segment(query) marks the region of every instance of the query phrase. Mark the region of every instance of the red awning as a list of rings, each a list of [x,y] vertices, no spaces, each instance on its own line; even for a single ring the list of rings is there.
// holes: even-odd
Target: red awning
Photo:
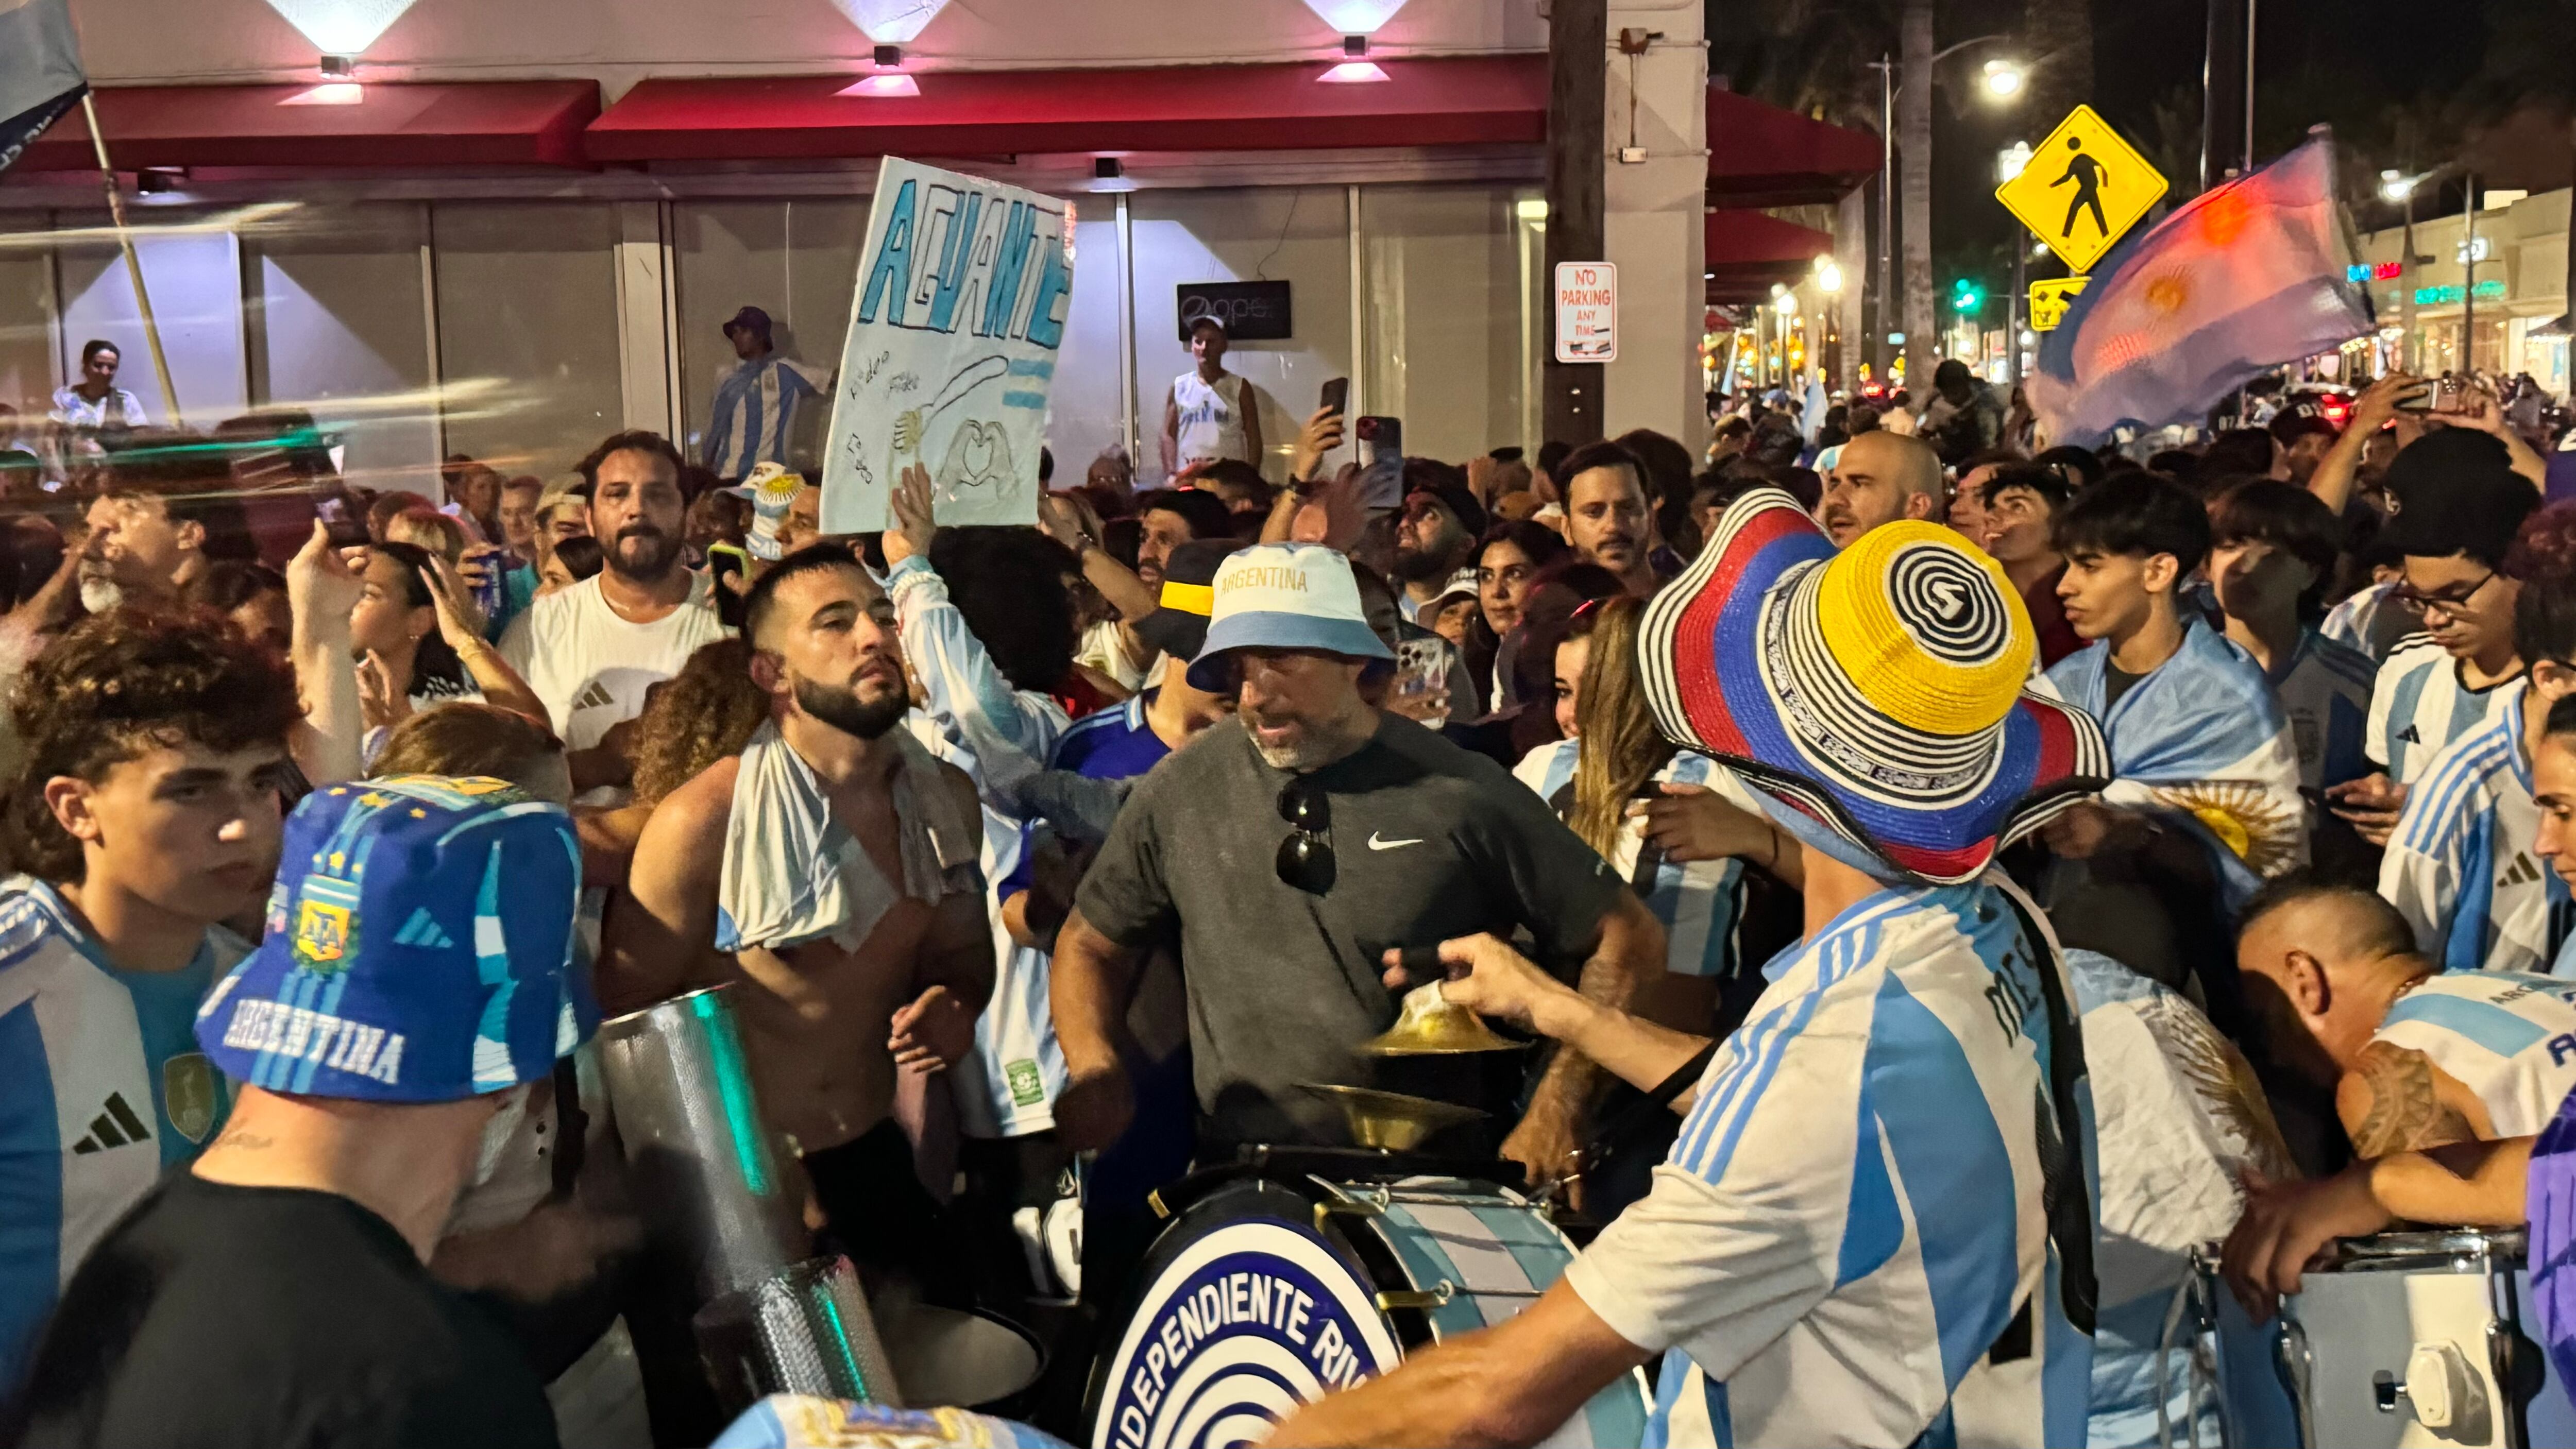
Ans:
[[[1707,129],[1710,154],[1708,196],[1713,205],[1736,207],[1822,204],[1837,201],[1881,168],[1882,142],[1870,134],[1802,116],[1713,86],[1708,93]]]
[[[368,83],[355,88],[356,101],[340,104],[292,103],[321,89],[311,85],[232,85],[101,88],[94,95],[113,163],[120,169],[207,167],[312,167],[587,166],[582,130],[600,113],[599,86],[588,79],[451,83]],[[83,114],[76,108],[35,141],[15,164],[26,170],[82,170],[96,165]]]
[[[1709,210],[1704,221],[1706,294],[1709,303],[1767,300],[1773,283],[1795,284],[1810,274],[1818,257],[1834,251],[1832,234],[1781,220],[1754,210]]]
[[[1545,134],[1547,78],[1544,56],[1382,59],[1383,83],[1336,84],[1319,81],[1332,62],[1125,69],[920,72],[914,96],[843,96],[857,74],[748,79],[648,79],[637,85],[588,127],[588,150],[595,160],[616,162],[802,160],[900,155],[981,156],[1037,152],[1234,151],[1541,143]]]

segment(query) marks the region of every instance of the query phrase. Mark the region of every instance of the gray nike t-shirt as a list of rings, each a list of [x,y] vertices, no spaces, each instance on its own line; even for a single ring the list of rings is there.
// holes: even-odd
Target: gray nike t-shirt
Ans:
[[[1377,734],[1362,750],[1307,777],[1327,795],[1337,880],[1325,896],[1310,895],[1278,880],[1274,856],[1291,830],[1277,806],[1292,775],[1263,764],[1238,720],[1224,720],[1155,769],[1136,790],[1079,890],[1077,905],[1092,926],[1131,949],[1177,938],[1187,990],[1198,1102],[1219,1136],[1242,1142],[1347,1143],[1338,1109],[1296,1085],[1305,1082],[1375,1085],[1449,1097],[1353,1051],[1394,1021],[1397,1002],[1379,981],[1383,950],[1477,933],[1527,931],[1539,962],[1569,981],[1597,943],[1603,917],[1625,885],[1538,798],[1496,765],[1403,718],[1383,713]]]

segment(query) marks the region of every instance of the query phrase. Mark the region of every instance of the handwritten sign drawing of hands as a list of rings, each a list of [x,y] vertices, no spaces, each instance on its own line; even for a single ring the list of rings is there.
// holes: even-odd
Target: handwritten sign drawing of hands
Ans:
[[[951,434],[947,451],[936,475],[937,490],[941,498],[954,499],[962,488],[1006,485],[1015,475],[1007,435],[1001,423],[969,419],[959,421]]]

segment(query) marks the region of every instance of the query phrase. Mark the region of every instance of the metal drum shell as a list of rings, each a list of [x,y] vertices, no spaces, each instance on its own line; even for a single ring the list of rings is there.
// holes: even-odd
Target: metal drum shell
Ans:
[[[725,985],[687,994],[604,1023],[598,1033],[600,1060],[642,1216],[655,1247],[687,1265],[701,1299],[751,1288],[809,1255],[811,1237],[802,1220],[802,1176],[786,1158],[763,1117]]]

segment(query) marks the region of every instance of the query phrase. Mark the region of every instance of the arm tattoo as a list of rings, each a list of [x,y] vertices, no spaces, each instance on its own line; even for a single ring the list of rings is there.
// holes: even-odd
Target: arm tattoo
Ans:
[[[2372,1095],[2368,1109],[2351,1135],[2356,1154],[2368,1158],[2475,1139],[2475,1132],[2463,1115],[2440,1102],[2430,1061],[2423,1053],[2378,1041],[2365,1048],[2352,1069]]]

